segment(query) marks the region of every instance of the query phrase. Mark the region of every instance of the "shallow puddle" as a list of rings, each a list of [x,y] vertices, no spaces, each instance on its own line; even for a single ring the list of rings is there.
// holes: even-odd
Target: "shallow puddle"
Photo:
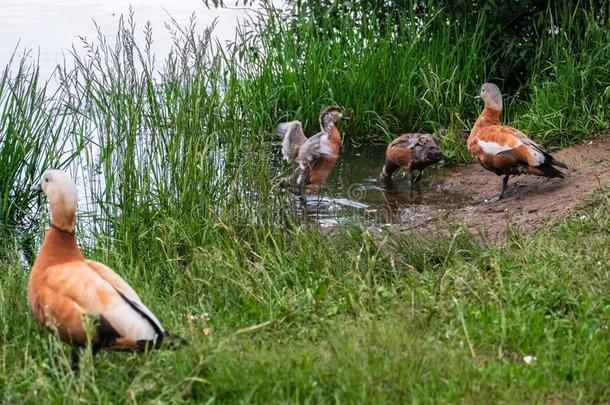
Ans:
[[[357,222],[380,225],[387,224],[410,223],[414,214],[441,208],[458,208],[469,204],[472,200],[466,195],[450,193],[442,187],[444,177],[451,176],[451,169],[439,166],[426,169],[418,188],[411,190],[410,175],[401,171],[396,173],[391,187],[385,187],[379,181],[378,177],[383,165],[386,147],[382,144],[364,147],[344,149],[332,175],[328,180],[324,188],[317,193],[311,194],[302,199],[293,196],[296,211],[299,216],[326,226]]]

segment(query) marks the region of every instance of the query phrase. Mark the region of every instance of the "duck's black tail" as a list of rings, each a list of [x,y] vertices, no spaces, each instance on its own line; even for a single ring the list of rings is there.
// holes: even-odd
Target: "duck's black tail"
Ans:
[[[556,160],[553,156],[548,153],[544,152],[545,158],[545,165],[549,165],[556,166],[566,169],[568,168],[566,164],[560,161]]]
[[[562,162],[557,160],[550,154],[540,149],[537,149],[542,152],[545,158],[544,163],[532,169],[539,171],[541,173],[532,173],[543,176],[554,178],[554,177],[565,178],[565,174],[553,166],[557,166],[566,169],[568,168],[567,165]]]
[[[156,350],[161,348],[165,349],[176,350],[184,346],[188,345],[188,342],[183,338],[165,331],[163,331],[162,336],[154,340],[141,340],[137,341],[138,349],[141,351],[147,351],[155,349]]]
[[[560,178],[565,178],[565,174],[553,166],[545,164],[537,167],[532,167],[531,173],[536,175],[553,178],[557,177]],[[565,166],[560,167],[566,167]]]
[[[180,336],[167,332],[165,332],[164,335],[163,343],[163,347],[164,347],[175,350],[188,345],[188,341]]]

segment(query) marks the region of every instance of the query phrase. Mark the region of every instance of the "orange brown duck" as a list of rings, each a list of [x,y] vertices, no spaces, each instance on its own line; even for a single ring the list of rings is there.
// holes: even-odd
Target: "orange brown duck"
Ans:
[[[557,160],[519,130],[499,123],[502,110],[502,96],[498,87],[491,83],[484,83],[480,90],[480,97],[485,101],[485,106],[473,127],[467,141],[467,146],[470,152],[484,168],[498,175],[503,175],[502,188],[499,193],[488,199],[484,202],[491,202],[500,200],[507,189],[509,177],[524,174],[530,174],[552,178],[565,178],[564,174],[554,166],[568,168],[565,164]]]
[[[160,347],[166,340],[185,345],[185,340],[167,332],[156,317],[124,279],[107,266],[84,257],[75,237],[75,219],[77,199],[76,185],[66,173],[56,170],[48,170],[43,175],[41,183],[33,190],[45,192],[50,205],[51,223],[29,277],[28,288],[29,305],[36,318],[45,326],[59,335],[61,339],[77,347],[86,345],[88,332],[91,339],[92,348],[94,353],[103,348],[116,348],[142,351]],[[86,329],[88,321],[93,325],[91,330]],[[79,354],[73,350],[73,355]]]
[[[381,182],[387,185],[391,185],[392,176],[395,171],[401,168],[411,173],[411,188],[421,180],[423,169],[441,160],[443,156],[441,151],[435,139],[431,134],[419,133],[403,134],[394,140],[387,146],[385,162],[380,177]],[[415,177],[415,171],[419,171],[417,177]]]
[[[327,106],[320,114],[319,118],[321,131],[309,138],[305,137],[300,120],[278,124],[277,133],[282,140],[282,153],[284,160],[290,163],[296,161],[297,165],[292,175],[282,181],[281,185],[292,190],[297,194],[318,189],[332,172],[338,159],[341,146],[341,135],[336,125],[339,120],[349,118],[344,116],[341,108],[337,106]]]

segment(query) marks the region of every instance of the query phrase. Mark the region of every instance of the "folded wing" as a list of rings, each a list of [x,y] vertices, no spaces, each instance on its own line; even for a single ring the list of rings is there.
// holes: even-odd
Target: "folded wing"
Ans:
[[[555,165],[566,168],[566,165],[554,159],[553,156],[543,150],[539,145],[529,138],[522,132],[507,126],[491,126],[480,132],[478,139],[478,146],[483,154],[491,157],[496,156],[502,158],[501,163],[513,162],[516,164],[526,165],[532,168],[547,168],[550,166]],[[564,177],[557,169],[546,169],[542,175],[552,175],[552,177]],[[531,174],[541,174],[536,171]]]
[[[46,325],[57,329],[61,336],[80,344],[84,344],[85,332],[82,319],[89,317],[99,320],[100,329],[96,330],[97,335],[102,333],[106,336],[93,336],[98,339],[106,339],[110,336],[125,345],[136,348],[143,342],[162,340],[164,331],[159,321],[143,303],[133,289],[119,276],[106,266],[95,262],[70,262],[50,267],[45,272],[45,277],[37,288],[37,295],[34,299],[34,308],[37,315]],[[111,346],[113,342],[106,342]]]
[[[418,142],[419,138],[416,136],[401,135],[401,136],[397,138],[390,144],[390,148],[405,149],[412,149]]]
[[[164,330],[160,322],[148,307],[147,308],[138,295],[124,280],[109,267],[101,263],[89,260],[87,263],[98,275],[112,286],[122,297],[125,300],[151,324],[157,334],[162,335],[164,334]]]

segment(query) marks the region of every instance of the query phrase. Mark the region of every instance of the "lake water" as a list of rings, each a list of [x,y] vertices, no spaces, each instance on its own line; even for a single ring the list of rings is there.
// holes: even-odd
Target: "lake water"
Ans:
[[[32,50],[30,58],[39,58],[42,79],[48,78],[58,64],[62,64],[73,44],[79,52],[82,36],[92,41],[97,35],[96,24],[104,35],[111,39],[115,37],[121,15],[126,16],[133,11],[137,29],[141,34],[147,21],[151,23],[153,32],[153,43],[152,50],[158,61],[163,60],[171,46],[171,37],[164,25],[173,18],[180,26],[187,26],[194,15],[200,31],[217,21],[214,36],[222,44],[234,39],[237,25],[258,12],[257,7],[245,8],[240,7],[209,10],[201,0],[169,0],[161,1],[139,0],[0,0],[0,68],[8,63],[15,48],[19,43],[19,55],[26,50]],[[344,149],[335,171],[319,195],[308,196],[305,209],[299,199],[295,197],[295,206],[310,220],[324,224],[333,225],[345,222],[402,223],[409,221],[409,211],[423,205],[442,206],[463,202],[466,197],[449,195],[441,190],[436,180],[443,176],[441,171],[427,169],[420,192],[411,192],[408,178],[399,178],[395,183],[396,187],[391,190],[384,189],[377,177],[384,161],[385,145]],[[81,200],[79,204],[80,215],[96,211],[95,200],[87,191],[94,188],[94,180],[86,176],[87,170],[82,168],[81,173],[85,175],[84,181],[87,185],[79,184]]]
[[[292,197],[299,214],[305,216],[307,220],[329,226],[347,223],[359,223],[380,225],[385,224],[410,224],[412,214],[424,208],[431,209],[454,207],[459,207],[471,202],[468,196],[449,193],[442,187],[443,179],[451,173],[451,169],[439,167],[431,167],[424,170],[424,175],[418,188],[411,189],[409,175],[400,170],[395,174],[392,187],[388,188],[379,181],[379,175],[382,169],[385,157],[386,145],[368,145],[359,147],[347,147],[342,150],[335,169],[320,193],[309,195],[306,199],[306,208],[298,197]]]
[[[32,58],[40,58],[41,78],[47,78],[58,64],[63,63],[63,57],[73,44],[80,44],[79,36],[92,39],[97,35],[94,21],[108,38],[113,38],[116,32],[120,16],[129,14],[130,6],[135,14],[136,27],[141,33],[146,22],[150,20],[153,30],[153,49],[158,59],[162,60],[171,44],[171,38],[164,25],[172,17],[182,26],[187,25],[193,13],[200,29],[207,27],[216,19],[218,23],[215,30],[215,36],[221,43],[234,38],[236,25],[257,8],[246,8],[208,9],[201,0],[167,0],[163,1],[145,0],[0,0],[0,68],[6,66],[15,48],[19,44],[20,54],[24,50],[32,50]]]

